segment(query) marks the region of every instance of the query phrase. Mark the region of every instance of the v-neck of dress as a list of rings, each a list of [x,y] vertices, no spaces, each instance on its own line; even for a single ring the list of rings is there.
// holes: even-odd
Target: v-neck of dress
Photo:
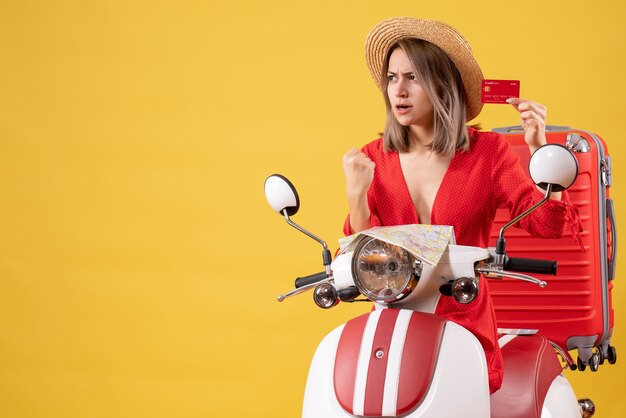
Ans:
[[[452,157],[445,172],[441,182],[437,191],[434,198],[432,207],[430,211],[430,224],[433,224],[433,220],[435,217],[436,209],[440,194],[441,190],[445,187],[452,167],[456,160],[458,155],[458,151],[455,151],[455,153]],[[419,216],[410,192],[402,166],[400,159],[399,153],[395,151],[394,156],[396,165],[397,164],[403,179],[405,196],[411,204],[415,219],[415,223],[419,225],[420,221]]]

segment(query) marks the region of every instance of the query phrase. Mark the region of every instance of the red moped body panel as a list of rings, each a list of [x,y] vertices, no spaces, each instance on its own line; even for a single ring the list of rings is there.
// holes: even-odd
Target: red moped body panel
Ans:
[[[334,368],[334,388],[337,399],[342,408],[351,415],[370,417],[393,416],[402,416],[418,407],[430,386],[436,365],[446,320],[430,314],[398,309],[385,309],[362,315],[349,321],[344,327],[338,344]],[[383,414],[383,399],[391,393],[395,395],[395,415]],[[398,376],[389,376],[393,370],[397,370]],[[360,385],[362,390],[356,389]],[[395,361],[395,367],[391,364]]]

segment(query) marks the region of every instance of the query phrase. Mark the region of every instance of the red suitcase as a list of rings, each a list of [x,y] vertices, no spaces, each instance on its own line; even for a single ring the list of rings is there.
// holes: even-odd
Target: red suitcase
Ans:
[[[539,258],[557,260],[558,271],[556,276],[536,275],[549,284],[546,288],[509,279],[489,281],[499,328],[534,329],[562,348],[578,350],[578,368],[583,371],[588,364],[593,371],[606,359],[612,364],[616,359],[615,349],[610,343],[614,320],[611,297],[615,270],[615,260],[617,240],[613,202],[609,197],[609,189],[611,185],[611,163],[604,140],[589,132],[562,127],[550,126],[546,135],[548,143],[556,143],[567,146],[576,156],[579,166],[579,176],[568,192],[570,202],[578,208],[583,228],[581,236],[585,251],[575,239],[568,225],[562,239],[548,239],[534,238],[520,228],[511,228],[506,233],[507,251],[511,257]],[[523,166],[528,170],[530,154],[520,127],[494,129],[503,134],[519,157]],[[511,218],[507,209],[499,208],[491,232],[491,245],[494,245],[501,227]]]

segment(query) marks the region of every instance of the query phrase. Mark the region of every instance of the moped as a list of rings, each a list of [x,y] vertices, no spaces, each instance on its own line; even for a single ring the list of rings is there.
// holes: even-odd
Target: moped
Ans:
[[[532,330],[501,330],[499,342],[505,362],[503,386],[490,396],[485,354],[479,340],[465,328],[434,314],[440,298],[453,298],[461,304],[473,303],[479,291],[479,280],[510,278],[529,282],[529,286],[546,286],[545,282],[526,273],[556,274],[556,263],[549,260],[510,258],[506,252],[505,231],[547,201],[552,192],[564,190],[573,184],[578,172],[576,159],[568,148],[550,143],[538,149],[530,160],[530,175],[536,185],[545,190],[545,198],[502,227],[495,249],[455,245],[452,227],[432,225],[411,225],[375,228],[347,237],[334,260],[325,241],[293,222],[291,218],[299,209],[298,193],[290,181],[281,175],[272,175],[265,181],[265,195],[272,208],[282,215],[287,223],[323,245],[324,271],[296,279],[295,289],[278,297],[278,302],[312,289],[314,302],[321,308],[329,309],[339,303],[366,299],[374,303],[372,311],[352,319],[329,333],[318,346],[311,364],[305,391],[302,416],[308,418],[360,417],[543,417],[591,417],[596,409],[590,399],[577,399],[571,386],[562,373],[572,362],[569,354]]]

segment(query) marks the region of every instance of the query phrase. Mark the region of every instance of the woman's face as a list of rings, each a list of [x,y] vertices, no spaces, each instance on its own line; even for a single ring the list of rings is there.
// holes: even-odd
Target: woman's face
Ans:
[[[396,48],[391,54],[389,62],[387,94],[394,114],[399,123],[404,126],[416,125],[426,127],[432,126],[434,117],[433,104],[422,87],[418,83],[415,72],[407,55],[401,48]]]

